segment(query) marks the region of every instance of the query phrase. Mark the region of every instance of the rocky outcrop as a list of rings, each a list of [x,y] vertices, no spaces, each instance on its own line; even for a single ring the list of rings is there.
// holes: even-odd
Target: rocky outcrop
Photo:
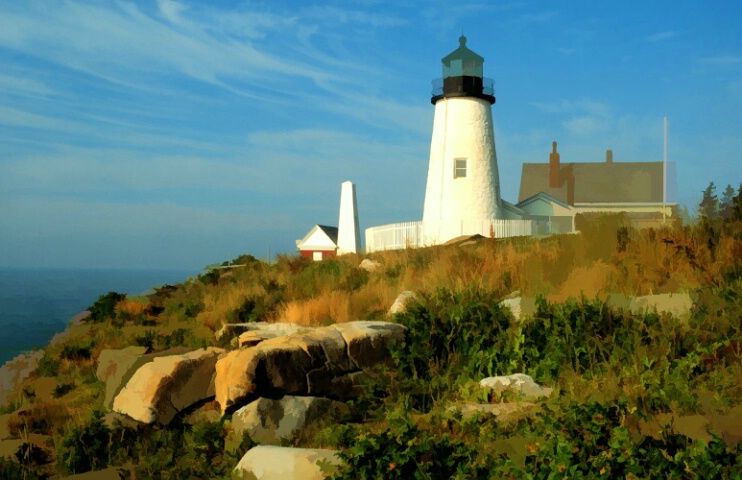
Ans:
[[[264,445],[277,445],[284,440],[292,440],[298,437],[307,426],[322,417],[336,418],[348,408],[345,403],[334,401],[326,398],[314,397],[285,396],[279,399],[260,398],[243,407],[235,412],[232,417],[232,427],[238,438],[242,437],[243,433],[247,432],[252,440]]]
[[[534,399],[551,396],[553,388],[543,387],[539,385],[528,375],[518,373],[507,376],[496,376],[486,378],[480,381],[481,388],[489,388],[496,392],[512,391],[520,395],[526,399]]]
[[[36,369],[40,360],[43,356],[44,351],[37,351],[27,355],[22,354],[7,362],[0,368],[0,406],[7,404],[19,390],[21,383],[33,373]]]
[[[238,478],[247,478],[257,480],[322,480],[334,472],[341,463],[334,450],[294,448],[271,446],[257,446],[248,451],[239,462],[234,471]]]
[[[312,330],[312,328],[303,326],[297,324],[285,322],[274,323],[262,322],[254,322],[256,323],[241,324],[246,330],[238,336],[238,344],[240,348],[254,346],[265,340],[290,335],[297,333],[307,332]]]
[[[133,373],[132,368],[137,362],[146,352],[146,347],[131,346],[123,349],[113,350],[102,350],[98,359],[98,367],[96,373],[97,378],[106,384],[106,393],[104,401],[104,407],[111,409],[114,399],[129,378]]]
[[[219,360],[216,365],[216,398],[224,413],[233,411],[259,397],[279,397],[286,395],[323,396],[334,398],[351,398],[359,393],[356,387],[364,369],[389,360],[388,344],[403,340],[405,327],[388,322],[358,321],[317,328],[309,331],[266,340],[254,346],[231,352]]]
[[[177,355],[159,357],[137,369],[123,388],[113,401],[113,410],[126,415],[140,422],[148,424],[156,423],[167,424],[181,411],[214,396],[214,370],[218,357],[224,350],[217,348],[208,348]]]
[[[414,301],[418,301],[416,294],[411,291],[404,291],[397,297],[395,301],[392,305],[389,310],[388,315],[391,316],[398,313],[402,313],[406,312],[409,304]]]
[[[225,324],[214,334],[216,341],[224,341],[225,338],[230,338],[238,337],[245,333],[253,332],[257,335],[263,334],[266,338],[272,338],[271,335],[276,336],[281,336],[291,334],[309,328],[294,323],[284,322],[271,323],[265,322],[247,322],[243,323],[235,323]]]

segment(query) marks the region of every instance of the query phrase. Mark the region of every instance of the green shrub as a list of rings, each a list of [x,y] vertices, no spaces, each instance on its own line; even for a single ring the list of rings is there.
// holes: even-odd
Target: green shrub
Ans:
[[[197,347],[199,348],[207,346],[198,340],[192,331],[188,329],[180,328],[173,331],[169,334],[162,334],[153,329],[148,329],[142,334],[134,337],[134,344],[147,348],[148,353],[155,351],[161,351],[180,346]]]
[[[113,317],[115,313],[115,308],[118,303],[126,298],[126,295],[111,291],[104,295],[100,295],[97,301],[87,309],[91,314],[87,317],[87,321],[95,323],[106,321],[105,320]]]
[[[490,375],[503,372],[500,368],[510,363],[500,354],[508,354],[508,331],[510,320],[497,304],[499,300],[489,293],[477,290],[456,291],[440,290],[425,298],[422,303],[412,303],[406,312],[395,316],[395,320],[409,328],[401,345],[393,347],[392,355],[402,375],[414,378],[427,379],[443,368],[464,370],[473,375]]]
[[[53,394],[54,398],[59,398],[70,392],[75,389],[76,385],[73,383],[58,383],[53,390]]]
[[[488,479],[491,467],[495,465],[494,458],[483,452],[478,452],[462,441],[453,439],[447,434],[434,434],[418,427],[406,414],[398,415],[393,414],[389,417],[389,425],[385,430],[378,433],[363,433],[359,435],[353,445],[338,454],[344,463],[337,474],[329,477],[333,480],[398,479],[480,479]]]
[[[60,468],[69,474],[80,473],[107,468],[109,460],[109,451],[110,431],[103,421],[103,412],[95,409],[86,423],[82,425],[72,425],[61,439],[57,447],[57,463]]]
[[[39,361],[36,371],[37,375],[44,377],[55,377],[57,376],[60,364],[60,360],[52,355],[50,347],[44,351],[43,357]]]
[[[32,468],[22,464],[20,464],[6,457],[0,457],[0,478],[5,479],[13,479],[34,480],[42,478],[35,473]]]
[[[216,269],[212,269],[206,273],[198,275],[198,280],[205,285],[211,285],[213,286],[218,285],[220,277],[220,270]]]
[[[84,341],[66,344],[62,348],[60,355],[61,359],[66,359],[72,361],[89,360],[92,355],[92,349],[95,347],[96,343],[95,339],[90,339]]]

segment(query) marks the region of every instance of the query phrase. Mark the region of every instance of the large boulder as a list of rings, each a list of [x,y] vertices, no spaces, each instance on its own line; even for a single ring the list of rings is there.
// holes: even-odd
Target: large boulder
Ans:
[[[256,322],[251,324],[243,324],[244,332],[239,335],[238,340],[238,344],[240,348],[254,346],[268,339],[291,335],[297,333],[312,331],[312,328],[303,326],[297,324],[286,322],[271,323],[265,322]]]
[[[254,346],[230,352],[216,363],[216,398],[224,413],[233,411],[259,397],[280,397],[284,395],[323,396],[338,398],[349,398],[358,393],[355,386],[364,369],[389,359],[388,344],[403,340],[405,328],[401,325],[385,322],[362,321],[339,324],[266,340]]]
[[[539,385],[528,375],[517,373],[507,376],[496,376],[486,378],[480,381],[481,388],[489,388],[496,392],[500,392],[511,391],[521,395],[526,399],[536,399],[542,397],[549,397],[554,389],[547,387],[543,387]]]
[[[147,424],[157,423],[168,424],[179,412],[214,396],[214,379],[215,365],[219,355],[223,353],[223,349],[213,348],[201,349],[183,354],[158,357],[140,367],[132,376],[113,401],[113,410],[126,415],[140,422]]]
[[[246,322],[244,323],[232,323],[224,324],[214,335],[216,340],[220,341],[224,338],[230,338],[237,337],[247,332],[253,332],[258,336],[262,334],[268,338],[287,335],[301,331],[311,329],[298,324],[287,322],[278,322],[274,323],[264,322]]]
[[[235,412],[232,417],[232,427],[238,439],[242,437],[243,433],[247,432],[253,441],[266,445],[276,445],[285,440],[292,440],[300,436],[302,432],[308,425],[324,416],[331,416],[335,418],[347,408],[346,404],[325,398],[316,397],[285,396],[279,399],[260,398],[243,407]]]
[[[146,347],[131,346],[123,349],[111,350],[113,349],[102,350],[98,358],[98,367],[96,373],[97,378],[106,384],[106,392],[104,402],[106,408],[112,408],[114,398],[117,395],[134,372],[132,368],[147,351]]]
[[[376,272],[377,270],[381,269],[382,265],[380,262],[369,259],[364,259],[359,265],[359,269],[364,270],[370,273]]]
[[[239,462],[234,471],[238,478],[247,478],[253,480],[323,480],[327,476],[335,472],[342,462],[337,456],[335,450],[294,448],[271,446],[257,446],[248,451]]]
[[[409,304],[414,301],[417,301],[417,297],[413,291],[404,291],[396,298],[390,309],[388,313],[391,316],[398,313],[402,313],[406,312]]]

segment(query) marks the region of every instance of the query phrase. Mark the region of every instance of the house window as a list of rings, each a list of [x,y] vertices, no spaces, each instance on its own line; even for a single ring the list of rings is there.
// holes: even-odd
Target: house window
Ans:
[[[467,158],[455,158],[454,161],[454,178],[465,178],[467,175]]]

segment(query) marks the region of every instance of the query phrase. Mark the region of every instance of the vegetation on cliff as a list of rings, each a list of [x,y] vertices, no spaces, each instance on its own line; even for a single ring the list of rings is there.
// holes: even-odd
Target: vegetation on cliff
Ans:
[[[163,286],[144,297],[104,294],[92,307],[86,323],[71,328],[69,337],[45,350],[36,373],[27,380],[15,400],[1,410],[11,436],[27,441],[17,459],[0,459],[0,478],[42,478],[120,465],[136,478],[229,478],[234,464],[253,442],[248,438],[230,439],[230,419],[173,422],[169,427],[131,425],[103,419],[104,384],[95,376],[96,360],[102,350],[137,345],[154,352],[217,345],[233,349],[230,336],[214,336],[228,322],[287,321],[314,326],[359,319],[382,319],[398,294],[406,290],[417,292],[418,301],[392,319],[409,327],[407,340],[393,350],[394,366],[374,371],[363,396],[351,402],[347,416],[317,425],[291,445],[340,448],[347,467],[333,478],[732,478],[742,461],[742,225],[740,193],[730,198],[722,216],[709,190],[709,208],[696,225],[670,225],[658,230],[633,230],[620,215],[578,225],[583,233],[542,238],[482,239],[466,244],[370,254],[382,267],[373,273],[357,268],[363,257],[352,255],[315,263],[293,256],[282,256],[271,265],[247,255],[174,286]],[[550,398],[496,421],[489,415],[464,416],[450,406],[469,402],[490,403],[520,400],[511,394],[497,394],[479,387],[481,377],[522,372],[555,389]],[[608,305],[611,294],[634,295],[689,292],[695,301],[691,313],[683,319],[653,312],[635,313]],[[516,322],[499,302],[509,295],[537,298],[535,312]]]

